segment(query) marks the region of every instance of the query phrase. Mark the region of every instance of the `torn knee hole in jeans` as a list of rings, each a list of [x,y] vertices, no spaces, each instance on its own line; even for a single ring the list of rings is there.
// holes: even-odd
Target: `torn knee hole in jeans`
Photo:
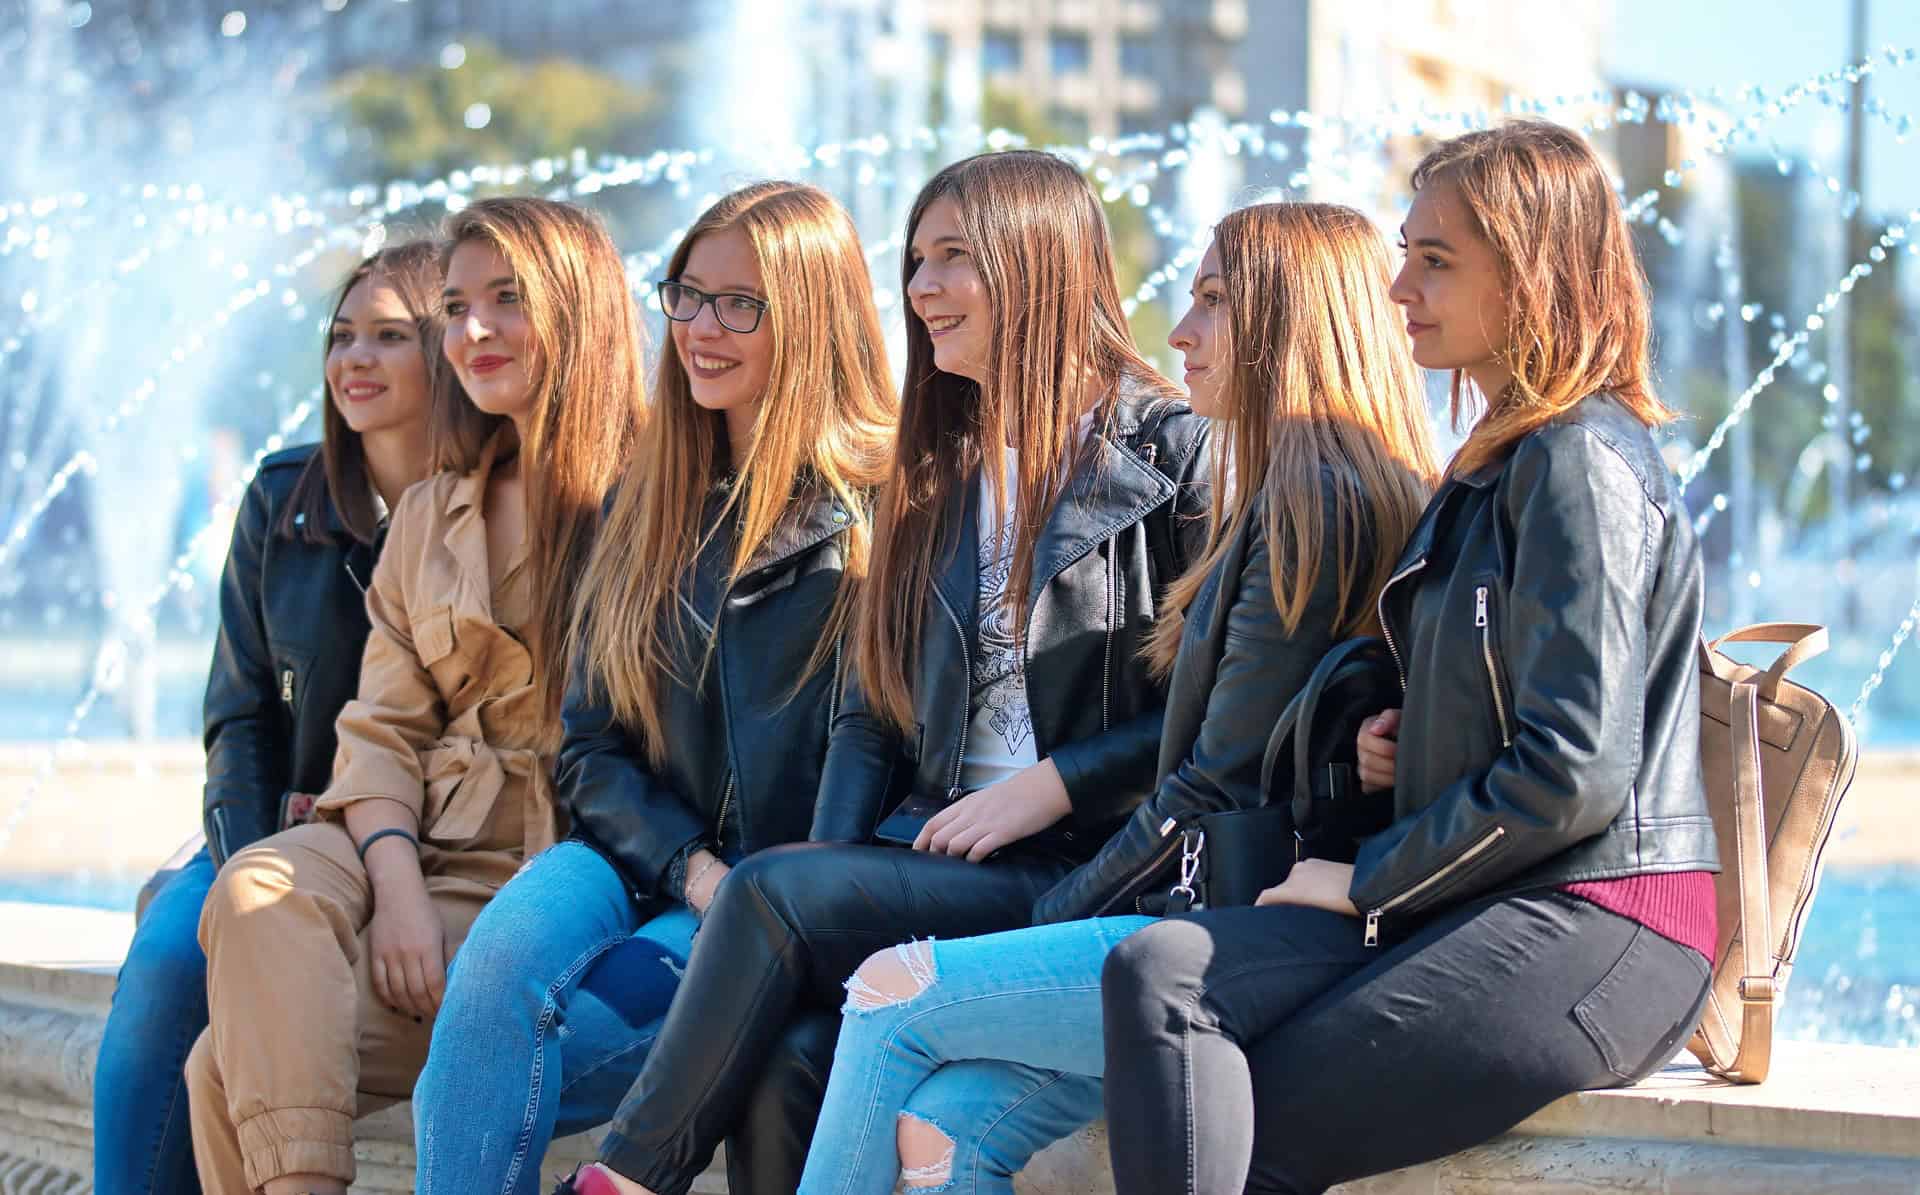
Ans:
[[[950,1183],[955,1151],[955,1142],[940,1126],[910,1113],[902,1112],[899,1117],[897,1146],[900,1162],[900,1177],[907,1190],[929,1192],[947,1187]]]
[[[937,975],[931,951],[932,939],[898,944],[886,952],[875,953],[843,984],[849,996],[843,1008],[844,1013],[869,1012],[909,1001],[922,993],[936,981]]]

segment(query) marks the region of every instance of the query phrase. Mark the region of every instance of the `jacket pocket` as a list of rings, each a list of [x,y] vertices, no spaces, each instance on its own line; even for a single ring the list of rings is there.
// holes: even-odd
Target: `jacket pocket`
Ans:
[[[413,618],[411,627],[416,655],[422,665],[429,668],[451,654],[455,644],[452,610],[448,604],[432,608],[423,615]]]
[[[1605,1066],[1620,1085],[1635,1082],[1662,1066],[1676,1054],[1696,1024],[1709,973],[1704,959],[1695,952],[1670,941],[1644,926],[1637,926],[1629,944],[1598,984],[1574,1007],[1571,1013],[1599,1054]]]

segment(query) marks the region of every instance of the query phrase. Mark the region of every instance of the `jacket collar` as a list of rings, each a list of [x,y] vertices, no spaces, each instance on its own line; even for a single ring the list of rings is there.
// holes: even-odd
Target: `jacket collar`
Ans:
[[[491,437],[483,449],[475,468],[457,476],[447,493],[443,509],[446,523],[442,541],[457,564],[463,582],[475,596],[489,619],[493,617],[492,586],[483,513],[487,482],[510,429],[502,428]],[[517,568],[523,560],[526,547],[523,540],[511,568]]]
[[[1116,531],[1133,524],[1174,496],[1175,484],[1128,445],[1140,431],[1156,397],[1142,383],[1124,378],[1105,428],[1090,431],[1079,450],[1081,458],[1068,479],[1036,541],[1027,602],[1030,611],[1052,580]],[[967,628],[977,619],[979,473],[974,474],[949,497],[946,542],[953,545],[946,560],[936,571],[935,583]]]

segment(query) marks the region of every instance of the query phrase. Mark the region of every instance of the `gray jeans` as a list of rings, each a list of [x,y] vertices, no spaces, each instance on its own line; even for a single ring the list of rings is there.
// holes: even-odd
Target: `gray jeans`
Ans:
[[[1362,946],[1362,924],[1353,918],[1298,907],[1224,908],[1158,922],[1117,945],[1103,974],[1107,1115],[1118,1195],[1240,1195],[1242,1191],[1297,1195],[1439,1157],[1490,1139],[1566,1093],[1629,1083],[1660,1067],[1682,1047],[1702,1008],[1710,972],[1705,957],[1609,911],[1555,890],[1465,904],[1374,950]]]

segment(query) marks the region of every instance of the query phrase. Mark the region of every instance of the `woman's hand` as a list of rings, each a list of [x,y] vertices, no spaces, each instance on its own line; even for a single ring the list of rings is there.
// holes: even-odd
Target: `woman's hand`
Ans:
[[[688,857],[686,870],[689,877],[684,892],[684,900],[696,916],[703,919],[714,898],[720,883],[730,872],[731,867],[703,848]]]
[[[371,981],[376,998],[395,1010],[422,1020],[435,1016],[444,994],[447,959],[444,924],[429,897],[416,862],[410,869],[394,867],[390,876],[376,884],[374,912],[368,931]],[[406,845],[402,839],[387,839],[375,844],[369,854]]]
[[[1071,811],[1071,803],[1057,769],[1047,758],[995,784],[960,798],[927,822],[913,844],[914,849],[963,857],[978,863],[997,850],[1028,837],[1054,824]]]
[[[1294,905],[1318,909],[1356,918],[1360,915],[1349,895],[1354,869],[1351,864],[1309,858],[1296,862],[1285,881],[1262,892],[1255,902],[1257,906]]]
[[[1395,781],[1395,763],[1397,755],[1397,734],[1401,719],[1401,710],[1389,708],[1363,723],[1357,737],[1358,772],[1363,792],[1369,793],[1393,788]]]

